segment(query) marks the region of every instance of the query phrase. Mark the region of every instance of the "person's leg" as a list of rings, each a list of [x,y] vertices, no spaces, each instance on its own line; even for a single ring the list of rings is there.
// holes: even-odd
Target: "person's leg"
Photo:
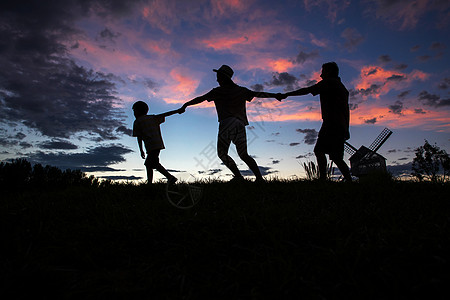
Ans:
[[[151,166],[151,159],[149,159],[149,155],[147,153],[147,157],[144,164],[145,164],[147,175],[147,183],[150,184],[152,183],[153,179],[153,168]]]
[[[168,179],[169,183],[174,183],[178,180],[172,175],[160,164],[159,159],[160,150],[159,149],[150,151],[149,157],[150,155],[151,157],[151,167],[157,170],[158,171]]]
[[[160,172],[162,174],[167,178],[169,183],[172,184],[176,182],[177,180],[177,178],[169,173],[159,162],[156,166],[156,170]]]
[[[318,166],[319,172],[319,179],[322,180],[326,180],[327,178],[327,161],[325,153],[321,152],[316,152],[315,150],[315,154]]]
[[[337,166],[341,172],[345,180],[345,181],[350,182],[352,181],[352,177],[348,166],[343,159],[334,160],[333,161]]]
[[[352,180],[351,174],[348,166],[345,162],[343,158],[344,158],[344,141],[337,141],[334,145],[332,154],[331,152],[330,154],[330,158],[336,165],[338,167],[344,178],[346,182],[351,182]]]
[[[257,181],[262,181],[264,180],[258,166],[256,161],[248,154],[247,145],[247,140],[245,126],[244,124],[240,124],[240,125],[237,129],[236,135],[233,140],[234,145],[235,144],[237,152],[240,158],[246,163],[249,168],[254,174],[256,178]]]
[[[217,144],[217,152],[218,156],[224,164],[225,166],[229,168],[235,177],[242,177],[236,164],[234,160],[228,155],[228,151],[230,146],[231,141],[229,137],[229,132],[230,128],[221,128],[219,127],[218,139]]]
[[[324,140],[319,137],[317,140],[314,150],[314,153],[316,157],[319,173],[319,179],[322,180],[326,180],[327,178],[327,160],[326,155],[324,149]]]

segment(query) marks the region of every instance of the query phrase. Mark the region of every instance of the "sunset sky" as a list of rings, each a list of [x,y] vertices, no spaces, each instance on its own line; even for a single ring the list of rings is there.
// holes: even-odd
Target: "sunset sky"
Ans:
[[[135,138],[130,136],[134,119],[131,107],[135,101],[142,100],[149,104],[151,115],[179,108],[183,103],[207,92],[218,85],[213,70],[226,63],[235,70],[235,83],[257,91],[286,92],[318,82],[322,63],[335,60],[340,68],[340,76],[351,95],[350,143],[357,148],[371,143],[386,126],[394,132],[378,152],[387,158],[388,167],[395,175],[410,171],[415,148],[424,144],[425,139],[450,153],[450,1],[426,0],[383,0],[347,1],[320,0],[286,1],[259,0],[121,1],[44,0],[40,1],[10,1],[0,4],[0,161],[23,158],[35,163],[82,170],[101,178],[145,180],[145,171]],[[289,97],[281,102],[271,99],[255,99],[247,105],[250,124],[247,128],[249,151],[268,177],[288,178],[305,177],[301,163],[315,160],[312,150],[321,124],[319,96]],[[230,179],[230,171],[221,165],[215,151],[218,122],[214,107],[210,102],[187,108],[186,114],[169,116],[161,127],[166,148],[160,155],[161,163],[178,178],[187,181],[204,178]],[[232,145],[231,154],[244,174],[251,174],[237,156]],[[163,177],[157,172],[156,179]]]

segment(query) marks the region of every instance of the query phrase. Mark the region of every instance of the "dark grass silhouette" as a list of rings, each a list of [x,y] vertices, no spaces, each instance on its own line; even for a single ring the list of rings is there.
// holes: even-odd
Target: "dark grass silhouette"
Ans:
[[[449,184],[401,182],[386,179],[376,180],[367,180],[352,184],[314,181],[269,181],[266,185],[225,183],[213,181],[195,183],[204,188],[204,198],[192,210],[184,211],[171,207],[165,197],[165,186],[161,183],[152,186],[108,183],[100,185],[71,185],[50,189],[11,189],[3,192],[0,210],[2,244],[1,251],[1,292],[19,297],[31,294],[36,297],[55,296],[61,299],[100,298],[115,298],[140,299],[144,298],[171,299],[175,298],[196,299],[201,297],[232,298],[302,297],[317,299],[348,298],[352,296],[365,299],[396,298],[444,297],[450,295],[447,285],[450,274]]]

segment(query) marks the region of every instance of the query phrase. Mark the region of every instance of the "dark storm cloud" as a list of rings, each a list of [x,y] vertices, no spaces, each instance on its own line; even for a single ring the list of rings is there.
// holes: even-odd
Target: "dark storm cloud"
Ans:
[[[117,128],[116,131],[117,132],[130,136],[132,136],[132,129],[128,128],[125,126],[121,126]]]
[[[273,169],[269,167],[267,167],[259,166],[259,169],[262,175],[262,176],[269,175],[275,173],[279,172],[278,171]],[[244,176],[252,176],[255,174],[250,170],[240,170],[241,174]]]
[[[381,55],[378,59],[379,62],[383,63],[387,63],[392,61],[391,57],[388,55]]]
[[[399,97],[397,98],[404,99],[408,94],[409,96],[410,91],[405,91],[396,96]]]
[[[418,61],[422,62],[426,62],[432,57],[428,55],[421,55],[423,56],[418,56],[417,59]]]
[[[358,103],[349,103],[349,110],[351,111],[357,109],[359,105]]]
[[[364,120],[364,123],[369,124],[375,124],[377,122],[377,118],[375,116],[375,118]]]
[[[266,82],[265,85],[270,86],[285,86],[285,91],[289,91],[294,89],[297,87],[298,79],[294,76],[286,72],[281,72],[283,73],[274,73],[270,82]]]
[[[55,138],[50,141],[46,141],[41,143],[39,143],[39,147],[44,149],[48,149],[57,150],[55,149],[62,150],[69,150],[78,149],[78,146],[77,146],[69,141],[68,141],[61,139]]]
[[[105,167],[99,166],[101,167],[85,167],[80,169],[84,172],[114,172],[125,171],[125,170],[110,168],[112,167]]]
[[[152,90],[156,91],[158,87],[158,84],[154,81],[152,79],[147,78],[144,82],[145,86]]]
[[[357,90],[351,89],[349,90],[350,98],[354,98],[360,95],[363,96],[369,96],[378,94],[380,89],[382,88],[382,85],[374,84],[372,84],[369,88],[365,89],[361,89]]]
[[[393,81],[398,82],[406,79],[407,78],[403,75],[395,75],[395,74],[391,76],[386,79],[388,81]]]
[[[450,106],[450,98],[445,99],[441,99],[439,95],[431,94],[426,91],[423,91],[419,93],[419,101],[420,101],[425,105],[435,107],[439,107]]]
[[[83,153],[68,153],[64,152],[52,153],[45,153],[41,151],[31,153],[24,157],[21,157],[33,163],[38,163],[44,165],[49,165],[58,167],[63,169],[67,168],[74,169],[81,169],[91,167],[103,167],[118,163],[125,161],[124,155],[125,155],[133,151],[122,145],[114,145],[100,146],[90,149]]]
[[[446,45],[439,42],[435,42],[430,46],[430,50],[437,50],[441,51],[445,49],[446,47]]]
[[[281,163],[280,162],[280,160],[272,160],[272,163],[273,165]]]
[[[220,173],[223,170],[219,169],[210,169],[206,171],[198,171],[199,174],[204,174],[210,176]]]
[[[399,115],[402,115],[403,103],[400,101],[396,101],[395,104],[391,105],[388,106],[388,107],[392,113]]]
[[[120,37],[121,34],[119,33],[115,33],[109,29],[107,28],[103,29],[96,38],[97,41],[105,42],[114,44],[117,38]]]
[[[450,78],[446,77],[448,78],[444,78],[438,85],[438,88],[441,89],[448,89],[450,85]]]
[[[301,155],[294,157],[297,159],[302,159],[307,158],[315,155],[311,152],[310,152],[306,154],[301,154]]]
[[[296,146],[301,144],[297,142],[292,142],[294,143],[290,143],[289,146]]]
[[[414,109],[414,113],[417,114],[426,114],[426,113],[423,109],[419,108],[421,109]]]
[[[22,149],[26,149],[31,148],[34,146],[30,143],[26,142],[20,142],[19,145]]]
[[[345,40],[344,46],[347,50],[351,52],[355,50],[357,46],[361,44],[365,39],[356,29],[352,28],[347,28],[341,33],[341,37]]]
[[[102,0],[92,1],[47,1],[30,1],[25,4],[17,1],[3,1],[0,5],[0,93],[0,122],[21,123],[40,132],[44,135],[52,137],[67,138],[75,133],[85,131],[96,134],[105,141],[118,138],[111,132],[116,128],[122,125],[121,116],[113,105],[120,100],[115,96],[115,76],[93,71],[77,65],[68,55],[68,44],[75,46],[77,37],[83,34],[73,26],[78,19],[94,13],[102,17],[119,17],[131,11],[131,2]],[[108,37],[108,32],[103,32],[104,37]]]
[[[303,140],[305,144],[310,145],[314,145],[316,141],[318,136],[318,132],[314,129],[296,129],[297,132],[305,134],[304,140]]]
[[[23,139],[27,136],[21,132],[19,132],[14,136],[12,137],[19,140],[22,140]]]
[[[173,173],[183,173],[187,171],[172,169],[167,169],[168,172]]]
[[[102,179],[115,180],[140,180],[144,178],[142,177],[137,177],[133,175],[131,176],[117,176],[111,175],[113,176],[104,176],[98,177]],[[86,172],[85,170],[84,172]]]
[[[0,146],[7,148],[18,145],[18,141],[16,140],[7,139],[3,138],[0,138]]]
[[[264,91],[264,86],[261,84],[257,84],[250,86],[250,89],[257,92],[261,92]]]
[[[403,64],[397,64],[399,65],[395,65],[394,68],[395,69],[399,71],[405,70],[408,66],[409,65]]]
[[[314,59],[319,57],[319,53],[318,50],[315,50],[308,53],[303,51],[300,51],[298,55],[292,60],[292,62],[297,64],[301,64],[301,65],[310,60],[314,60]]]

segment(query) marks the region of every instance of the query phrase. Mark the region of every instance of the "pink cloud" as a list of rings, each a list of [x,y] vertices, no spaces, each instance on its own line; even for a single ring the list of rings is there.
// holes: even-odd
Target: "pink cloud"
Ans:
[[[320,39],[316,38],[314,34],[310,33],[310,42],[314,45],[318,47],[325,48],[329,45],[330,42],[326,39]]]
[[[350,126],[367,126],[369,120],[373,120],[376,125],[381,125],[393,128],[412,128],[419,127],[425,130],[436,130],[444,132],[450,132],[450,119],[447,112],[443,111],[428,111],[424,114],[418,114],[414,108],[404,108],[401,115],[392,113],[389,108],[378,100],[370,102],[366,102],[362,104],[356,109],[350,112]],[[294,122],[311,121],[322,122],[319,101],[318,97],[312,98],[308,96],[304,96],[303,100],[299,97],[294,97],[286,99],[281,102],[274,100],[262,99],[260,104],[255,103],[256,99],[247,106],[249,119],[253,122],[261,121],[268,122]]]
[[[156,96],[160,97],[165,103],[170,104],[183,104],[188,101],[200,95],[195,93],[200,81],[191,76],[192,71],[187,70],[180,68],[176,68],[170,71],[170,77],[167,84],[160,90]],[[215,103],[205,101],[200,104],[193,107],[194,108],[213,108]]]
[[[179,69],[173,69],[170,73],[170,80],[169,84],[162,88],[160,95],[166,103],[177,104],[183,103],[189,100],[193,97],[195,91],[199,84],[199,80],[193,78],[185,74],[189,73]]]
[[[419,127],[425,130],[435,130],[437,126],[441,131],[450,132],[450,119],[445,111],[428,111],[424,114],[417,114],[414,109],[403,109],[401,116],[392,113],[388,107],[381,107],[379,103],[375,102],[373,103],[365,103],[361,105],[355,110],[351,111],[351,118],[350,122],[352,126],[368,124],[365,121],[376,118],[375,124],[386,126],[392,128],[408,128]]]
[[[400,90],[409,87],[416,81],[423,81],[429,78],[429,74],[418,70],[414,70],[409,73],[400,72],[400,71],[387,70],[381,67],[369,65],[361,68],[360,77],[353,81],[353,85],[356,91],[362,93],[363,97],[367,97],[369,95],[377,98],[388,93],[392,90]]]

